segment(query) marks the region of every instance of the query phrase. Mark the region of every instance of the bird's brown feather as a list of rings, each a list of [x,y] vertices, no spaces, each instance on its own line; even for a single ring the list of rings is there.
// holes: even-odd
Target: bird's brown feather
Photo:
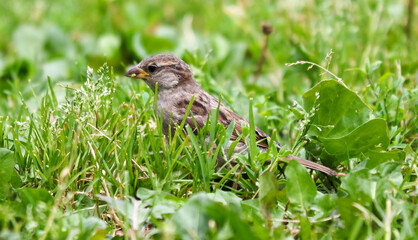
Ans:
[[[226,128],[234,121],[235,123],[230,142],[237,140],[242,133],[242,125],[249,126],[249,122],[234,112],[205,91],[197,84],[188,65],[180,59],[173,55],[167,54],[160,54],[145,59],[139,64],[130,70],[126,75],[131,77],[142,78],[155,93],[158,82],[158,116],[163,116],[163,133],[168,135],[170,126],[180,125],[185,116],[187,108],[189,107],[191,99],[194,97],[190,110],[190,114],[186,117],[186,124],[190,126],[195,131],[204,127],[212,110],[219,107],[218,118],[218,123],[223,124]],[[318,170],[327,174],[336,176],[340,174],[324,166],[305,159],[290,155],[282,159],[288,161],[295,159],[305,166],[312,169]],[[258,147],[262,150],[267,150],[269,136],[256,126],[255,129],[255,134]],[[245,142],[241,138],[240,143],[242,147],[240,150],[234,149],[234,153],[246,150]],[[153,72],[144,72],[153,64]],[[275,143],[277,148],[281,147],[280,143]],[[175,132],[171,131],[172,135]]]

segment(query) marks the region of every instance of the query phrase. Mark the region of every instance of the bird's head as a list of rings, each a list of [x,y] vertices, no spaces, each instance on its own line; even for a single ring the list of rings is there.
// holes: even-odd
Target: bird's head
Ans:
[[[159,54],[144,59],[137,65],[129,70],[125,75],[132,78],[143,79],[152,90],[155,91],[155,86],[157,82],[159,90],[168,89],[172,89],[190,82],[195,82],[193,78],[192,73],[189,66],[185,62],[179,58],[173,55],[169,54]]]

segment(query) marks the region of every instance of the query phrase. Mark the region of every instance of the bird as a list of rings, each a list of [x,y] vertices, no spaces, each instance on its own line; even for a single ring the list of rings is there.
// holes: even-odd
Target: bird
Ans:
[[[180,126],[184,118],[187,124],[193,129],[200,129],[205,125],[207,120],[213,109],[219,108],[217,123],[224,125],[226,129],[231,123],[235,124],[229,143],[226,145],[225,152],[227,153],[232,143],[240,137],[243,124],[249,126],[249,122],[245,119],[233,111],[203,89],[196,81],[188,64],[176,56],[171,54],[157,54],[144,59],[138,64],[127,71],[124,76],[136,79],[143,79],[155,94],[157,84],[158,84],[157,99],[157,112],[158,116],[162,116],[162,130],[165,136],[175,132],[175,125]],[[332,176],[344,175],[318,163],[292,155],[288,155],[281,160],[287,162],[293,159],[297,161],[307,168],[319,171]],[[269,135],[257,127],[255,127],[255,134],[257,145],[261,152],[267,152]],[[233,154],[247,152],[249,148],[241,138],[233,150]],[[222,156],[218,156],[217,165],[224,163]],[[192,99],[189,115],[185,117],[187,109]],[[279,151],[282,145],[277,142],[276,146]]]

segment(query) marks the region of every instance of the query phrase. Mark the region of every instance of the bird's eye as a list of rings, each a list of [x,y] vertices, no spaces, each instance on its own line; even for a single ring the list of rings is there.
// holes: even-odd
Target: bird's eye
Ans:
[[[156,71],[158,67],[154,64],[149,66],[148,65],[148,70],[151,74],[152,73]]]

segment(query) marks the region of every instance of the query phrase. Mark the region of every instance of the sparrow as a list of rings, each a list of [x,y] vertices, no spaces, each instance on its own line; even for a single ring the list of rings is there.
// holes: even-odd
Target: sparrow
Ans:
[[[226,128],[234,121],[234,130],[224,152],[228,153],[231,144],[241,136],[243,124],[249,126],[249,122],[220,102],[214,97],[201,88],[194,78],[189,65],[179,58],[171,54],[159,54],[144,59],[138,64],[125,73],[127,77],[144,80],[154,93],[158,83],[157,110],[158,116],[162,116],[162,129],[164,134],[168,137],[169,132],[174,133],[175,125],[180,126],[192,98],[194,97],[191,107],[189,114],[186,119],[186,124],[193,129],[201,129],[205,124],[213,109],[219,108],[218,119],[218,123],[223,124]],[[320,164],[298,157],[292,155],[288,155],[281,160],[284,161],[296,160],[306,167],[315,170],[317,170],[329,175],[336,176],[342,174]],[[269,136],[259,128],[255,126],[255,133],[257,144],[261,152],[267,151]],[[233,150],[234,154],[246,152],[248,148],[245,142],[241,139]],[[224,162],[218,157],[218,166]],[[278,150],[282,147],[278,142],[276,146]],[[190,116],[190,111],[194,116]]]

